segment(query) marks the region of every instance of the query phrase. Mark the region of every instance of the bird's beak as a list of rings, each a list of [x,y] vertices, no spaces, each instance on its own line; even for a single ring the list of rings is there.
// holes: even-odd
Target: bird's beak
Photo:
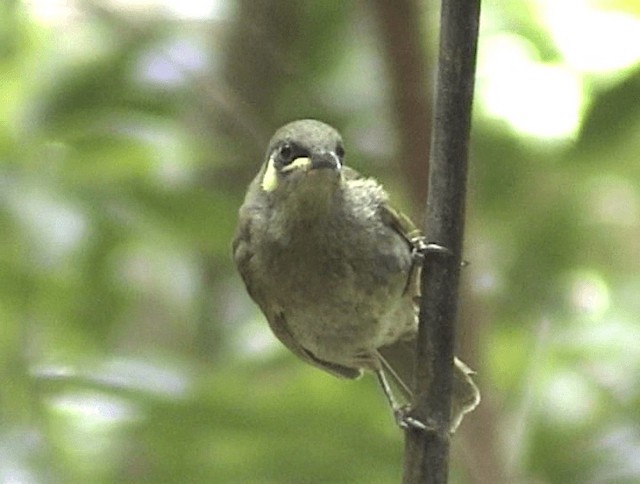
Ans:
[[[320,169],[326,169],[324,168],[332,169],[338,171],[342,168],[342,164],[338,156],[334,152],[330,151],[324,151],[320,152],[312,153],[311,160],[311,170]]]

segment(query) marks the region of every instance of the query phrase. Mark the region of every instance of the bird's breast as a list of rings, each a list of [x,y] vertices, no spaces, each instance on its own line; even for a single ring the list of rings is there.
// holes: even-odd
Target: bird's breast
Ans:
[[[285,313],[290,330],[301,345],[322,359],[337,362],[352,358],[354,353],[372,350],[387,342],[393,330],[392,324],[404,323],[391,320],[390,315],[397,314],[398,306],[407,303],[403,295],[411,263],[411,257],[407,245],[397,233],[377,220],[362,220],[352,214],[323,220],[290,220],[283,226],[272,226],[272,237],[268,237],[263,254],[269,290]]]

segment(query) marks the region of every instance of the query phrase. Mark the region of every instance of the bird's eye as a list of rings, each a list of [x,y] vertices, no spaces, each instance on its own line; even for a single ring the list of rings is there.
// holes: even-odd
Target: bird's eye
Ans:
[[[336,148],[335,152],[337,156],[341,159],[345,156],[345,151],[342,145],[338,145]]]
[[[294,150],[290,144],[286,143],[287,144],[282,145],[279,152],[279,155],[284,166],[292,162],[293,160]]]

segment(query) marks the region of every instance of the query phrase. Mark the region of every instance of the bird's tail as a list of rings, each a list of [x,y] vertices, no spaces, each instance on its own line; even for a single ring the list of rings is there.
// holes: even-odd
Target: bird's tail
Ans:
[[[412,402],[413,396],[411,389],[414,383],[415,375],[415,362],[416,338],[400,340],[393,344],[379,349],[383,371],[387,374],[394,385],[408,402]],[[450,421],[450,429],[452,433],[456,430],[465,414],[473,410],[480,403],[480,393],[472,378],[474,372],[458,358],[454,358],[454,365],[452,395],[452,405]]]

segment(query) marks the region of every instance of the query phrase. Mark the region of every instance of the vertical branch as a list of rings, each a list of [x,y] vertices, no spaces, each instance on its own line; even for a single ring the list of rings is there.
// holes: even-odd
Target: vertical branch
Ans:
[[[440,41],[436,90],[435,115],[431,146],[426,223],[427,241],[447,247],[452,253],[428,252],[425,258],[421,284],[423,296],[420,309],[414,415],[429,426],[427,431],[410,430],[406,433],[404,483],[445,483],[448,477],[449,435],[455,324],[464,219],[468,150],[480,5],[480,0],[442,0]]]

